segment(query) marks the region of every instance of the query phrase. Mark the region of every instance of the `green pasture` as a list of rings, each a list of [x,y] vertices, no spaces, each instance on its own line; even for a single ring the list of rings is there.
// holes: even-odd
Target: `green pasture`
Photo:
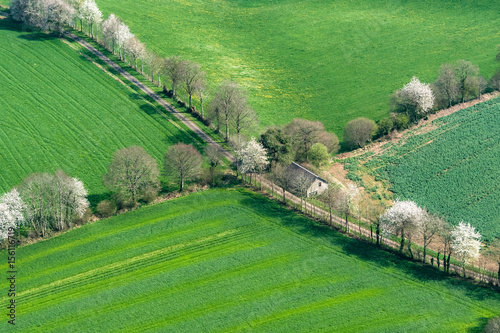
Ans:
[[[391,188],[396,197],[414,200],[431,211],[442,215],[454,225],[463,220],[474,225],[487,240],[500,236],[500,138],[499,134],[500,124],[500,96],[487,102],[481,103],[436,120],[430,125],[432,130],[419,134],[410,132],[407,138],[403,140],[404,144],[398,144],[388,148],[384,153],[373,157],[364,164],[367,170],[371,170],[381,178],[391,181]]]
[[[389,114],[389,94],[403,86],[415,75],[425,82],[435,81],[440,64],[464,58],[480,66],[482,74],[488,79],[498,66],[494,59],[500,39],[500,17],[497,1],[390,0],[332,1],[306,0],[210,0],[96,0],[105,16],[114,13],[120,16],[146,45],[163,56],[178,55],[203,64],[213,88],[223,80],[233,79],[245,86],[249,92],[252,106],[258,111],[263,125],[282,124],[296,117],[323,121],[327,129],[341,135],[343,128],[348,121],[361,116],[377,120]]]
[[[16,325],[8,330],[23,332],[342,332],[480,332],[489,318],[500,315],[500,300],[498,293],[451,278],[436,270],[400,259],[371,245],[347,238],[327,228],[295,214],[259,195],[243,190],[220,190],[199,193],[141,209],[75,229],[55,238],[17,249],[16,270]],[[0,280],[1,304],[7,304],[7,280]],[[1,324],[4,332],[8,324],[5,319]],[[1,263],[0,271],[7,271],[6,264]]]
[[[121,148],[135,145],[142,146],[162,164],[163,156],[169,146],[179,141],[192,142],[191,133],[171,116],[161,117],[154,107],[139,93],[108,75],[58,38],[54,36],[33,32],[20,32],[20,26],[7,19],[0,19],[0,115],[0,193],[7,191],[21,182],[24,177],[35,172],[52,172],[61,168],[70,175],[81,179],[91,194],[102,194],[105,190],[101,183],[102,176],[106,171],[114,152]]]

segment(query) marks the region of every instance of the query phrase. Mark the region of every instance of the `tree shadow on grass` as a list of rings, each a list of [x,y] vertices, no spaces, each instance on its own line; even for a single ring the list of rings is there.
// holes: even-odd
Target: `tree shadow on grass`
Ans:
[[[493,301],[500,311],[500,294],[492,289],[480,286],[448,275],[434,267],[417,263],[401,257],[397,254],[377,248],[376,244],[349,238],[338,232],[320,223],[299,215],[283,207],[278,202],[273,202],[259,194],[249,193],[249,198],[242,201],[249,207],[257,207],[256,212],[260,215],[273,217],[272,222],[282,226],[300,235],[305,236],[316,241],[320,244],[339,250],[347,256],[354,257],[366,262],[371,262],[382,269],[391,272],[395,269],[411,280],[421,283],[436,282],[441,283],[443,288],[459,290],[475,301]],[[477,327],[469,328],[469,332],[481,332],[482,324]],[[431,286],[435,289],[436,285]]]
[[[18,38],[27,40],[32,41],[39,41],[50,40],[58,38],[58,34],[54,33],[45,33],[37,29],[32,29],[16,21],[9,17],[0,18],[0,30],[4,30],[13,31],[21,33]]]

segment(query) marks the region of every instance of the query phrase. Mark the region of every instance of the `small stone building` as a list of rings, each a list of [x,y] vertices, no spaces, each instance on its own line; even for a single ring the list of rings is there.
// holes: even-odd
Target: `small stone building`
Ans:
[[[307,196],[308,197],[319,195],[327,189],[328,185],[327,181],[305,168],[295,162],[291,162],[293,163],[289,166],[289,170],[297,175],[300,174],[304,175],[308,179]]]

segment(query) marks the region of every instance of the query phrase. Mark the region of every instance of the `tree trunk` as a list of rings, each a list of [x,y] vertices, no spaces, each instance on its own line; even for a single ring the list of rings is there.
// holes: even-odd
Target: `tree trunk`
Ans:
[[[438,271],[440,268],[440,252],[438,252],[437,257],[437,261]]]
[[[137,69],[137,58],[135,58],[134,60],[135,66],[136,71]]]
[[[376,228],[376,245],[379,246],[380,246],[380,227],[379,223],[377,223]]]
[[[184,183],[184,177],[181,176],[181,180],[180,189],[181,193],[183,191]]]
[[[332,209],[330,205],[329,207],[329,211],[330,225],[332,225]]]
[[[498,262],[499,268],[497,274],[498,279],[500,280],[500,261]]]
[[[203,119],[204,117],[203,102],[203,95],[204,94],[200,93],[200,97],[201,111],[201,115]]]
[[[144,75],[144,65],[143,67],[144,64],[142,59],[141,62],[141,74]]]
[[[190,92],[189,97],[189,106],[191,109],[192,105],[192,95]]]
[[[114,56],[115,52],[115,42],[113,39],[112,44],[112,53]]]
[[[158,86],[161,87],[161,78],[159,72],[158,75]]]
[[[345,218],[346,228],[347,233],[349,233],[349,229],[348,218],[348,214],[345,214]]]
[[[283,188],[282,187],[283,199],[283,203],[286,203],[285,193],[285,189]],[[500,267],[499,269],[499,275],[500,273]]]
[[[172,95],[175,96],[176,96],[175,85],[174,81],[172,84]]]
[[[83,32],[83,24],[82,19],[80,19],[81,27],[81,32]]]
[[[449,274],[450,265],[451,251],[448,255],[446,266],[446,272]]]
[[[228,119],[229,121],[228,117],[226,117],[225,124],[225,132],[226,132],[225,136],[226,142],[228,142],[229,134],[229,130]]]
[[[404,236],[403,232],[401,232],[401,236],[400,249],[399,248],[400,253],[403,253],[404,243]]]
[[[423,261],[425,264],[426,260],[426,251],[425,240],[424,242],[423,257]]]

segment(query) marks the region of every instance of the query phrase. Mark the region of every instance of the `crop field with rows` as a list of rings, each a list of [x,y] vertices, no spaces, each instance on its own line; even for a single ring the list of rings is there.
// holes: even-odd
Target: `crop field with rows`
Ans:
[[[285,123],[296,117],[322,121],[328,130],[340,136],[346,123],[357,117],[365,117],[377,120],[389,114],[389,94],[403,86],[415,75],[425,82],[434,82],[441,64],[464,58],[480,66],[482,74],[488,79],[496,69],[495,57],[499,41],[498,28],[500,20],[497,1],[390,0],[330,1],[306,0],[216,0],[212,1],[198,0],[95,0],[105,16],[114,13],[121,17],[142,42],[162,56],[175,55],[200,63],[207,72],[212,89],[226,79],[236,80],[248,89],[251,103],[258,113],[264,126]]]
[[[489,318],[500,315],[500,300],[497,293],[446,276],[439,271],[404,260],[367,244],[343,236],[306,218],[299,216],[259,195],[243,190],[213,190],[165,202],[87,225],[46,241],[22,247],[17,250],[16,329],[20,332],[202,332],[443,332],[480,332]],[[7,280],[1,279],[0,289],[7,290]],[[0,295],[0,303],[5,304],[7,295]],[[2,262],[0,270],[6,271],[7,267]]]
[[[410,132],[404,143],[390,146],[381,154],[374,156],[366,156],[364,167],[374,173],[380,179],[390,180],[395,197],[414,200],[420,205],[445,217],[454,224],[463,220],[472,224],[488,239],[500,237],[500,134],[500,96],[487,102],[481,103],[436,120],[430,125],[432,129],[422,134],[414,135]]]
[[[58,169],[62,169],[71,176],[80,178],[93,195],[105,192],[101,182],[102,176],[106,171],[114,152],[120,148],[136,145],[143,147],[161,163],[168,146],[180,141],[192,142],[190,132],[176,122],[174,117],[163,118],[156,111],[140,94],[109,76],[57,37],[39,33],[20,31],[21,26],[0,17],[0,109],[0,193],[8,191],[28,175],[35,172],[53,172]]]

